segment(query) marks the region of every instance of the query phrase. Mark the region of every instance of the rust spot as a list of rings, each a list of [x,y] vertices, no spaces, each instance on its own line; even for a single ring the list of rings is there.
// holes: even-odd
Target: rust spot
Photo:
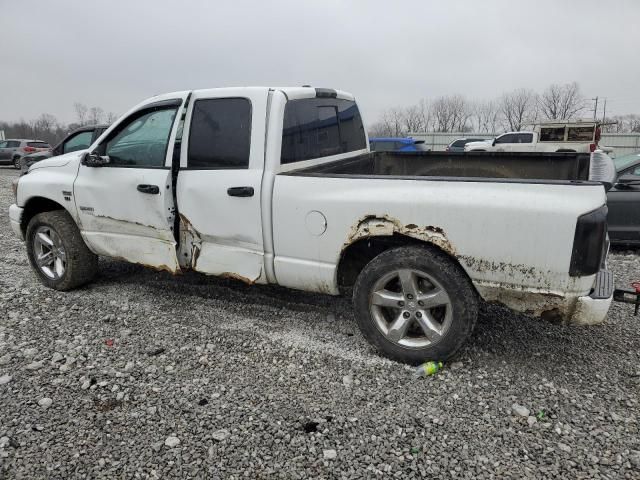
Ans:
[[[245,277],[233,272],[224,272],[219,275],[219,276],[225,278],[229,278],[238,280],[248,285],[253,285],[255,282],[255,280],[252,280],[246,277]]]
[[[391,236],[395,234],[399,234],[404,235],[424,241],[435,245],[454,256],[456,255],[455,249],[447,238],[442,228],[429,225],[421,227],[413,223],[403,225],[399,220],[386,215],[377,215],[369,214],[361,218],[351,229],[348,235],[347,240],[343,245],[342,251],[354,242],[362,238],[378,236]]]

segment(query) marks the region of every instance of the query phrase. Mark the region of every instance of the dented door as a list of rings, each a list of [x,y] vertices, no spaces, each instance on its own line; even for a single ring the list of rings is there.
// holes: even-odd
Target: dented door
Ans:
[[[189,103],[182,141],[181,166],[177,183],[177,207],[179,212],[181,234],[179,258],[183,266],[208,274],[238,278],[248,283],[265,282],[263,240],[260,196],[264,159],[265,125],[268,88],[242,88],[238,89],[219,89],[194,92]]]
[[[130,113],[97,145],[92,146],[92,151],[109,159],[109,163],[102,167],[80,166],[74,185],[73,194],[83,237],[90,248],[96,253],[176,273],[180,268],[176,254],[176,244],[172,230],[174,210],[171,170],[172,153],[177,124],[178,111],[185,95],[180,98],[157,100]]]

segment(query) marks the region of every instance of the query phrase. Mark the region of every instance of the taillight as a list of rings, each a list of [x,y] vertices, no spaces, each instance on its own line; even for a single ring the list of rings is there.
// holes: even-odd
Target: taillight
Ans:
[[[590,152],[594,152],[596,150],[597,146],[597,144],[593,143],[592,142],[589,146],[590,150]]]
[[[605,244],[607,235],[607,207],[603,206],[593,211],[582,215],[577,220],[575,231],[569,274],[574,277],[592,275],[599,271],[604,253],[603,245]]]
[[[36,148],[28,146],[24,147],[23,146],[23,151],[29,153],[35,152],[36,150]]]

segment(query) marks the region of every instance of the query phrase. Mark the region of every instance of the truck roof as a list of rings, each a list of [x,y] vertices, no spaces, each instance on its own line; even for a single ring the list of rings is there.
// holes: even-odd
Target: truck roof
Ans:
[[[233,87],[216,87],[209,89],[202,89],[179,91],[171,92],[154,96],[145,100],[143,104],[153,99],[158,101],[186,95],[191,92],[194,93],[203,92],[233,90],[236,94],[238,88],[250,90],[281,91],[290,100],[294,99],[320,97],[345,99],[353,101],[355,99],[353,95],[345,91],[335,89],[316,87],[306,85],[304,86],[276,87],[261,86]]]

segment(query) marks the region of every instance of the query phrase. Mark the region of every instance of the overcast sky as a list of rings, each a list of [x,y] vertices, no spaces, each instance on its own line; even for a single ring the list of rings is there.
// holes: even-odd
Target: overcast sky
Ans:
[[[426,1],[359,0],[223,1],[156,0],[64,1],[0,0],[0,120],[31,119],[46,111],[66,123],[75,120],[73,102],[80,102],[120,114],[145,97],[174,90],[243,85],[310,85],[338,88],[354,93],[369,124],[387,107],[411,105],[420,99],[450,94],[462,94],[471,99],[493,98],[506,91],[524,87],[541,90],[549,84],[578,81],[585,96],[607,98],[607,111],[613,114],[640,113],[640,0],[542,0],[528,1],[508,0]]]

